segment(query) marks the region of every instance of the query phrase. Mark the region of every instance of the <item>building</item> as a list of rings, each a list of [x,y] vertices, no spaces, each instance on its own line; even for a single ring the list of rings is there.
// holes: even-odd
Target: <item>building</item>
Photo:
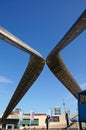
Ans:
[[[61,115],[61,107],[59,106],[55,106],[54,109],[54,114],[57,115]]]
[[[31,115],[29,114],[23,114],[23,118],[24,119],[20,120],[20,117],[18,113],[14,112],[13,111],[3,123],[2,127],[6,128],[7,129],[14,129],[18,128],[16,129],[31,128],[35,128],[33,127],[38,128],[46,128],[46,123],[45,121],[47,116],[44,112],[44,114],[34,114],[34,118],[35,119],[31,120]],[[63,115],[52,115],[50,119],[49,120],[49,128],[64,128],[66,125],[65,116]]]

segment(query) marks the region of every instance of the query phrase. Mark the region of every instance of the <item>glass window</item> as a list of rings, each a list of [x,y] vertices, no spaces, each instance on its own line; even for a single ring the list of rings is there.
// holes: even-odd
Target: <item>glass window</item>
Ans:
[[[25,126],[25,124],[22,124],[22,126]]]
[[[59,122],[60,120],[59,121],[59,116],[51,116],[49,120],[49,122]]]
[[[86,95],[82,94],[80,94],[80,103],[86,103]]]

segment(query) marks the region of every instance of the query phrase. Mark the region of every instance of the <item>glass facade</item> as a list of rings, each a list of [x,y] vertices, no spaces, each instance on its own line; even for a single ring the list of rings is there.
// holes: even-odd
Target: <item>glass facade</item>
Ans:
[[[23,126],[32,126],[30,125],[34,126],[37,125],[35,126],[39,125],[39,119],[29,120],[31,119],[22,119],[24,120],[20,121],[20,125]]]

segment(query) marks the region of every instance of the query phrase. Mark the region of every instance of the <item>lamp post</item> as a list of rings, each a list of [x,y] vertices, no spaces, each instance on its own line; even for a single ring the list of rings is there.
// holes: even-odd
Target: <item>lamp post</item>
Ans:
[[[66,115],[66,111],[65,102],[63,98],[63,102],[64,110],[65,115]]]
[[[69,120],[68,111],[66,109],[65,102],[63,98],[63,103],[65,116],[67,126],[67,130],[69,126]]]

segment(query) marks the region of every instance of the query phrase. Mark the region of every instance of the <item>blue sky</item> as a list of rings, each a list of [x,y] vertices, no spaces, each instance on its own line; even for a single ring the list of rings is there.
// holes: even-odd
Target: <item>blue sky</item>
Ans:
[[[30,46],[36,50],[46,59],[46,58],[50,52],[56,45],[70,28],[80,15],[86,8],[86,0],[80,1],[82,0],[71,0],[73,1],[65,0],[7,0],[9,1],[4,0],[0,0],[0,25],[19,38]],[[46,64],[42,72],[38,78],[26,94],[18,104],[15,108],[20,108],[25,112],[23,113],[28,113],[33,109],[34,109],[36,113],[48,113],[49,108],[50,109],[54,110],[54,106],[61,106],[62,110],[62,113],[64,113],[63,104],[63,100],[64,98],[66,104],[66,108],[70,110],[70,113],[75,113],[77,110],[77,101],[69,91],[60,82],[52,73],[47,66]],[[0,113],[2,114],[10,100],[11,97],[17,86],[26,67],[28,62],[29,56],[28,54],[3,41],[1,39],[0,42],[0,96]],[[83,89],[85,89],[86,85],[86,63],[85,59],[86,53],[86,31],[83,32],[83,33],[78,36],[75,40],[71,42],[71,44],[66,47],[61,53],[66,64],[74,77],[79,84],[82,88]]]

